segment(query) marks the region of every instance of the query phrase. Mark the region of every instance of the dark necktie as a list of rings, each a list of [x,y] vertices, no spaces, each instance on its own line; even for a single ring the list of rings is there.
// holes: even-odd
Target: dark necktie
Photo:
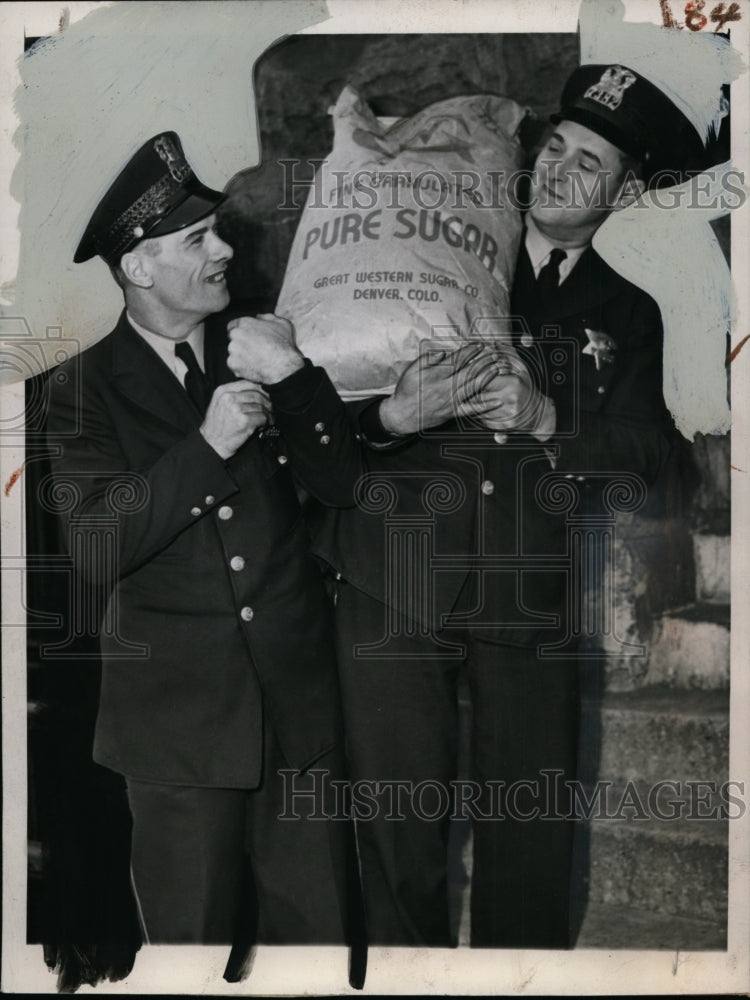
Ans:
[[[211,395],[207,378],[200,367],[193,351],[188,341],[175,344],[175,355],[186,364],[187,370],[185,377],[185,389],[188,395],[201,414],[205,414]]]
[[[567,252],[559,248],[553,248],[550,254],[549,259],[540,271],[535,283],[534,290],[535,296],[542,301],[556,292],[559,286],[560,274],[559,270],[561,262],[567,257]]]

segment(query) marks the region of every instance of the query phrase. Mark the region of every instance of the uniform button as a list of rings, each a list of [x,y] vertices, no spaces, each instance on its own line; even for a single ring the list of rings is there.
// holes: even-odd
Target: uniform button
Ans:
[[[230,561],[230,565],[232,569],[237,572],[242,571],[245,566],[245,561],[243,557],[238,555],[233,557]]]
[[[279,464],[283,465],[287,463],[288,459],[286,455],[278,455],[277,460]]]
[[[585,482],[585,476],[581,475],[577,476],[576,477],[576,481],[579,482]]]
[[[323,422],[317,422],[314,428],[317,433],[321,433],[325,430],[325,426]]]
[[[207,495],[205,498],[205,502],[208,506],[209,505],[213,504],[215,501],[215,497],[212,495]]]
[[[320,439],[320,443],[323,445],[327,445],[330,441],[330,436],[323,434]]]
[[[495,489],[494,484],[488,480],[484,480],[481,485],[481,491],[484,495],[488,496],[493,494]]]
[[[248,622],[252,621],[254,617],[254,612],[251,607],[245,606],[240,610],[240,616],[244,622]]]
[[[195,506],[191,509],[190,513],[194,516],[199,516],[202,512],[201,508],[196,506]]]
[[[570,473],[569,474],[565,474],[565,477],[563,477],[567,480],[571,480],[574,479],[574,475]]]
[[[603,394],[607,391],[603,385],[599,385],[597,389],[598,394]]]
[[[233,510],[230,506],[226,506],[226,505],[219,508],[218,513],[219,518],[223,520],[228,520],[232,518],[233,514]]]
[[[526,333],[521,336],[521,345],[525,348],[531,348],[533,345],[533,338],[531,334]]]

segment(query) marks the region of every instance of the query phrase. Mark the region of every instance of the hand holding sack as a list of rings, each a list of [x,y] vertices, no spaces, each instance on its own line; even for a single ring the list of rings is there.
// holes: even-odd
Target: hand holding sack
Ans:
[[[379,121],[351,87],[345,87],[334,108],[334,150],[318,172],[294,240],[276,312],[294,323],[299,349],[315,363],[324,366],[344,399],[391,392],[405,367],[418,356],[420,342],[429,338],[452,351],[471,339],[499,346],[507,339],[510,289],[521,235],[521,215],[507,198],[512,175],[521,165],[522,151],[516,133],[527,111],[512,100],[485,94],[441,101],[388,128]]]

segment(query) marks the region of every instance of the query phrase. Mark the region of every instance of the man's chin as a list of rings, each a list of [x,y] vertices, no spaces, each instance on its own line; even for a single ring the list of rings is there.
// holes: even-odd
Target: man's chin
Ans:
[[[536,204],[531,207],[528,212],[528,216],[543,230],[549,227],[555,227],[561,225],[565,225],[567,220],[569,223],[569,210],[555,205],[544,205]]]
[[[216,286],[212,286],[211,295],[206,300],[207,311],[210,313],[220,312],[227,307],[230,301],[230,296],[226,284]]]

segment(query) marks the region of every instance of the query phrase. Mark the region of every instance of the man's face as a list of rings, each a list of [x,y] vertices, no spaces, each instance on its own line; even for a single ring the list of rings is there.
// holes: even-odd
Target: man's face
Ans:
[[[572,246],[585,244],[616,205],[626,171],[624,154],[615,146],[588,128],[573,122],[564,120],[558,124],[537,157],[531,182],[531,206],[528,213],[542,232]]]
[[[153,283],[151,288],[160,305],[174,317],[197,321],[223,309],[229,302],[225,273],[227,264],[233,255],[233,249],[216,235],[216,215],[211,215],[190,226],[171,234],[144,241],[140,246],[142,263]]]

